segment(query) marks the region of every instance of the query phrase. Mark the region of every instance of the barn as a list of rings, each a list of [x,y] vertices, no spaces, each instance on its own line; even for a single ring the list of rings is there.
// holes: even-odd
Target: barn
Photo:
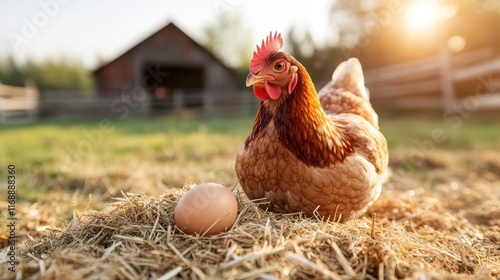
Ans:
[[[150,108],[157,112],[168,112],[174,110],[202,110],[206,112],[212,112],[225,105],[231,99],[226,97],[236,91],[236,73],[222,62],[209,51],[191,38],[174,24],[170,23],[113,60],[108,62],[94,70],[93,74],[95,83],[95,90],[98,96],[103,97],[118,96],[138,88],[149,93]]]

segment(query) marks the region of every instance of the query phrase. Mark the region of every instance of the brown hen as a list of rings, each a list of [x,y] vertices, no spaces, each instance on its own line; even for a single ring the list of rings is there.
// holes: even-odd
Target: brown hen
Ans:
[[[250,66],[250,72],[247,78],[247,86],[253,85],[254,93],[261,101],[252,130],[238,154],[236,161],[236,172],[241,186],[250,199],[266,199],[262,206],[272,211],[289,213],[301,211],[308,215],[318,215],[337,221],[342,221],[359,216],[378,198],[387,175],[388,154],[386,140],[379,130],[377,113],[372,109],[359,60],[352,58],[339,65],[333,74],[332,79],[318,94],[306,69],[292,56],[278,50],[284,45],[280,34],[269,35],[255,51]]]

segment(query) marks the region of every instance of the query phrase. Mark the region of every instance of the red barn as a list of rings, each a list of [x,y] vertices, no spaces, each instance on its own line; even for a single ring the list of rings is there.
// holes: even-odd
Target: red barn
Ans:
[[[176,26],[170,23],[121,55],[117,58],[97,68],[93,73],[95,80],[95,90],[100,97],[120,95],[126,92],[130,92],[139,87],[149,93],[152,107],[158,110],[167,111],[176,108],[202,108],[206,111],[214,111],[219,106],[228,102],[228,95],[236,91],[236,74],[209,51],[192,39]]]

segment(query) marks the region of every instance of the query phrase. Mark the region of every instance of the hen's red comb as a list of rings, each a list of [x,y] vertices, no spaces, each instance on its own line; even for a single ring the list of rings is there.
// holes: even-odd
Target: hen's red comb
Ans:
[[[260,48],[257,43],[257,50],[253,52],[253,57],[250,63],[250,70],[254,73],[262,69],[265,64],[265,60],[268,55],[273,52],[278,52],[283,45],[283,40],[280,33],[275,32],[274,37],[271,31],[270,34],[266,37],[266,41],[262,40],[262,44]]]

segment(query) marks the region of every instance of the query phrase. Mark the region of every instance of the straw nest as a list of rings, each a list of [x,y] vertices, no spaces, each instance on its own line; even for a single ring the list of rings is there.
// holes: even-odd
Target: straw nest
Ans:
[[[186,235],[176,228],[173,215],[177,200],[188,188],[173,189],[158,197],[128,193],[117,199],[108,211],[75,213],[72,221],[60,232],[55,231],[47,234],[41,239],[25,244],[20,254],[20,263],[17,269],[20,279],[254,279],[384,279],[407,278],[430,279],[458,279],[474,277],[485,279],[498,279],[500,275],[500,207],[496,199],[484,200],[477,204],[474,196],[457,190],[445,189],[435,195],[412,190],[404,192],[386,191],[364,217],[344,223],[338,223],[304,217],[300,214],[279,214],[263,211],[237,188],[233,190],[237,198],[239,212],[235,224],[226,232],[211,237]],[[445,193],[449,199],[444,202],[438,198]]]

